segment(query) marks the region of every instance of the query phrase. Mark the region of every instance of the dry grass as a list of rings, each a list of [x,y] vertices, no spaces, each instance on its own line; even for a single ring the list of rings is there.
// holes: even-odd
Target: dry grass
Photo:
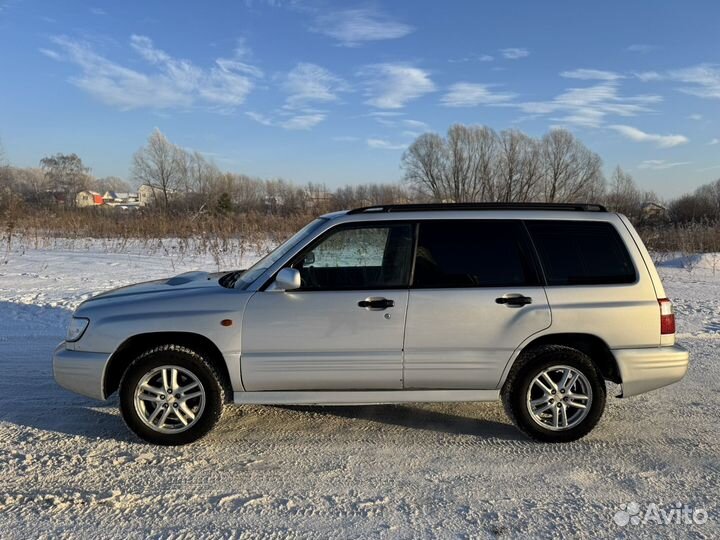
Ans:
[[[218,268],[236,267],[247,253],[264,253],[291,235],[314,217],[309,215],[276,216],[254,213],[220,216],[201,214],[166,215],[161,213],[141,212],[113,212],[78,209],[50,213],[36,212],[5,218],[3,244],[6,254],[32,248],[51,249],[61,247],[66,249],[79,248],[90,239],[107,251],[120,252],[139,248],[150,253],[170,254],[178,258],[188,255],[211,255]]]
[[[211,255],[218,267],[234,266],[248,253],[264,253],[281,242],[315,217],[311,214],[272,215],[251,212],[224,216],[218,215],[186,213],[172,215],[149,211],[129,212],[86,209],[70,209],[47,211],[8,211],[4,217],[3,245],[5,253],[30,248],[72,247],[91,239],[108,251],[122,251],[133,248],[141,248],[151,253],[172,253],[180,257],[187,255]],[[710,252],[720,252],[720,221],[696,223],[639,226],[638,230],[649,250],[661,260],[672,254],[688,256]]]

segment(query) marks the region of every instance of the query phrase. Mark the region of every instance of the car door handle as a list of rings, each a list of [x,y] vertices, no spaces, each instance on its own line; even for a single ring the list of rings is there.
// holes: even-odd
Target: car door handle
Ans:
[[[498,304],[503,304],[509,307],[521,307],[532,303],[532,298],[521,294],[507,294],[503,296],[496,298],[495,301]]]
[[[392,300],[380,297],[369,297],[364,300],[358,302],[358,306],[370,310],[383,310],[394,306],[394,301]]]

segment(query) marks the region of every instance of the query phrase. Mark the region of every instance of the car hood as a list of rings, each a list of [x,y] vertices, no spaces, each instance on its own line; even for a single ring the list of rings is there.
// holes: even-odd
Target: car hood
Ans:
[[[191,271],[170,278],[139,283],[110,290],[94,296],[83,303],[84,304],[92,303],[100,300],[121,299],[141,295],[177,293],[197,289],[213,288],[220,287],[218,279],[227,272],[211,273],[200,271]]]

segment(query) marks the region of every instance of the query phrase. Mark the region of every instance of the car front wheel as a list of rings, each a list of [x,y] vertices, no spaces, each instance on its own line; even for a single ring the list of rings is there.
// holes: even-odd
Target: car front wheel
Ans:
[[[216,369],[202,354],[178,345],[164,345],[147,351],[134,360],[127,369],[120,383],[120,408],[123,419],[131,430],[147,442],[164,445],[179,445],[191,443],[208,433],[218,421],[222,413],[224,400],[224,391]]]
[[[567,442],[579,439],[591,431],[601,418],[605,407],[606,395],[605,384],[601,374],[587,355],[573,348],[562,346],[545,346],[522,357],[511,371],[503,389],[503,401],[508,414],[518,428],[533,439],[544,442]]]

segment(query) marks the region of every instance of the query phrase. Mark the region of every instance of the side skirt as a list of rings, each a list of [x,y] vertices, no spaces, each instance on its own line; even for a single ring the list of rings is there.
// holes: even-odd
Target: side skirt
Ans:
[[[273,391],[233,392],[234,403],[239,404],[272,405],[362,405],[415,402],[454,402],[477,401],[495,401],[499,399],[499,390],[370,390],[368,391]]]

